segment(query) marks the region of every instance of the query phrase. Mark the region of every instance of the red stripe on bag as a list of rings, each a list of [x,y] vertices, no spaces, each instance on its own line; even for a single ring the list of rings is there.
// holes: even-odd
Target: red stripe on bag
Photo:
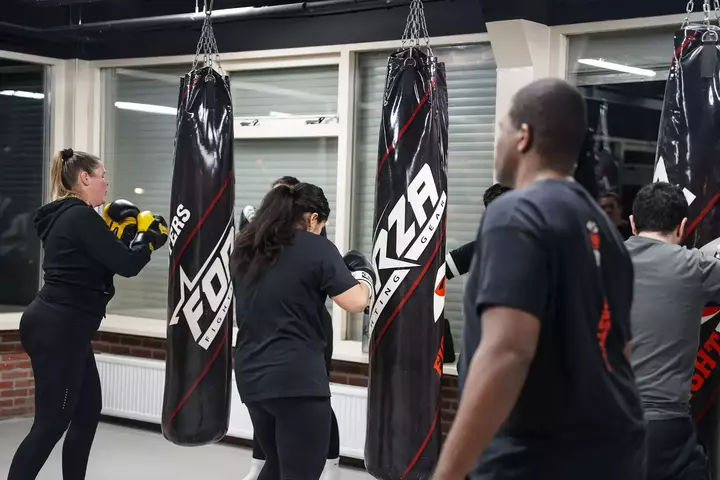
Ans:
[[[378,176],[385,162],[397,144],[403,136],[419,112],[421,108],[427,101],[432,90],[436,83],[437,77],[434,76],[424,95],[418,104],[410,117],[398,134],[398,138],[388,147],[386,152],[380,160],[378,166],[376,178]]]

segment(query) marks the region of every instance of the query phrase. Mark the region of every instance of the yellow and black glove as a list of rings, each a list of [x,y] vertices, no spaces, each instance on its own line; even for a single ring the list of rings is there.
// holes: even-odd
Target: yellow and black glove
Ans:
[[[145,243],[149,245],[151,252],[164,246],[168,238],[168,227],[167,223],[163,217],[159,215],[154,215],[149,211],[143,211],[137,215],[137,234],[132,243]]]
[[[103,216],[106,223],[112,232],[128,247],[138,232],[136,216],[140,214],[140,209],[127,200],[119,199],[105,206],[103,212]]]

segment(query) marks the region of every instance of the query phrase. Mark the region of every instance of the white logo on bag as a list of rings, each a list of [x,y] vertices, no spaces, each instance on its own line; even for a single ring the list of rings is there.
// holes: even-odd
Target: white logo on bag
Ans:
[[[182,204],[179,204],[176,210],[176,214],[171,219],[168,235],[168,254],[171,255],[178,238],[184,227],[191,217],[191,211],[183,206]]]
[[[169,325],[176,325],[180,319],[180,314],[184,317],[195,340],[201,347],[207,350],[221,329],[231,304],[233,296],[233,287],[230,270],[230,257],[233,247],[234,231],[232,216],[215,247],[193,279],[189,279],[182,267],[178,267],[179,277],[180,299],[172,315]],[[203,332],[199,322],[206,310],[207,305],[214,316],[207,329]]]
[[[412,268],[420,267],[417,261],[427,248],[443,217],[446,205],[446,191],[438,192],[433,174],[429,165],[425,164],[409,184],[405,195],[401,196],[387,217],[387,227],[380,230],[373,246],[372,261],[376,272],[383,270],[394,270],[384,285],[378,274],[375,289],[378,293],[371,313],[369,329],[371,335],[379,317],[399,286],[406,277]],[[388,240],[390,231],[395,226],[395,251],[388,256],[389,251]],[[406,211],[409,204],[414,216],[406,230]],[[433,208],[429,218],[424,206],[429,202]],[[416,233],[416,224],[420,231]]]

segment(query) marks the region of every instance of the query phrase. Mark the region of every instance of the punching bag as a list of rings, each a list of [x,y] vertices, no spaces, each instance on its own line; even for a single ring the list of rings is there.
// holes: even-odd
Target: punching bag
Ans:
[[[162,417],[162,430],[165,437],[177,445],[201,445],[215,442],[223,438],[228,428],[231,392],[231,346],[233,285],[230,274],[230,258],[234,240],[234,208],[235,198],[233,144],[233,113],[229,80],[209,66],[189,72],[181,81],[172,184],[169,238],[170,252],[166,372]]]
[[[445,67],[435,57],[415,47],[397,51],[389,58],[382,114],[375,200],[372,260],[377,273],[376,299],[370,314],[369,372],[365,461],[368,473],[382,480],[430,478],[437,462],[441,440],[441,381],[443,362],[443,341],[444,317],[447,181],[448,106]]]
[[[690,208],[684,243],[689,248],[702,248],[720,236],[720,114],[720,52],[717,33],[703,24],[684,26],[675,36],[675,53],[669,74],[661,118],[654,181],[667,181],[682,188]],[[719,341],[720,321],[719,308],[708,304],[698,322],[702,323],[696,367],[692,380],[691,408],[702,442],[709,448],[712,464],[717,464],[718,422],[716,394],[720,385],[720,352]]]

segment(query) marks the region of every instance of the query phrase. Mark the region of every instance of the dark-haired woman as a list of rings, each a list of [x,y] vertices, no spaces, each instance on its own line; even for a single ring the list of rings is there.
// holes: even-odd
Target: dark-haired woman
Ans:
[[[331,424],[330,439],[325,468],[322,474],[321,480],[339,480],[339,461],[340,451],[339,426],[334,412],[331,408]],[[257,480],[266,460],[265,454],[255,434],[253,435],[252,446],[252,456],[250,469],[242,480]],[[321,312],[326,340],[325,355],[326,369],[329,376],[333,353],[333,333],[332,316],[327,309],[323,308]],[[284,187],[293,187],[301,183],[295,176],[283,176],[272,182],[271,188]],[[248,205],[241,212],[239,225],[240,231],[254,218],[256,211],[252,205]],[[326,228],[323,228],[320,234],[326,238]]]
[[[241,398],[248,408],[256,436],[265,454],[266,460],[258,480],[287,478],[317,480],[322,473],[327,455],[330,435],[331,415],[329,382],[324,353],[327,339],[321,312],[328,296],[342,308],[350,312],[362,312],[372,301],[374,273],[369,261],[358,252],[348,252],[343,259],[334,245],[320,234],[328,221],[330,209],[322,188],[301,182],[293,187],[277,186],[266,195],[253,220],[238,235],[233,255],[233,268],[237,287],[238,331],[235,365],[237,386]]]
[[[105,208],[106,221],[93,209],[104,204],[108,185],[105,168],[98,157],[69,149],[57,153],[52,163],[51,176],[53,201],[35,212],[34,224],[43,246],[44,285],[22,315],[20,326],[21,342],[31,361],[35,384],[35,417],[31,430],[15,453],[7,480],[34,480],[58,441],[66,433],[62,453],[62,479],[67,480],[80,480],[85,478],[89,455],[99,421],[102,405],[101,387],[91,342],[92,337],[105,314],[107,304],[114,294],[113,279],[115,274],[130,277],[137,275],[150,259],[151,251],[163,245],[167,238],[167,228],[163,219],[138,209],[128,202],[114,202]],[[115,234],[109,227],[109,223],[114,226]],[[135,233],[128,238],[130,229]]]

